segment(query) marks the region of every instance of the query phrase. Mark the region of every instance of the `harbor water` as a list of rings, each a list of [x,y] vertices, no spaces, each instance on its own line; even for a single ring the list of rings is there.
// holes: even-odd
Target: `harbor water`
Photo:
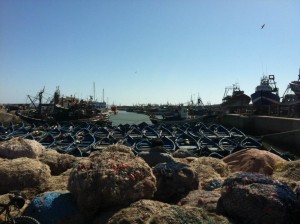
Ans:
[[[109,118],[112,123],[113,126],[116,126],[120,124],[139,124],[143,122],[144,122],[148,124],[152,124],[148,116],[144,114],[134,113],[135,112],[118,111],[118,113],[116,114],[110,114],[110,118]]]

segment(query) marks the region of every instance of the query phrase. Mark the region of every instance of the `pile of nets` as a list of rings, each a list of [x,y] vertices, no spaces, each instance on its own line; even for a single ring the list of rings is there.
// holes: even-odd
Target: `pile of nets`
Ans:
[[[190,191],[198,188],[199,180],[198,182],[198,177],[195,171],[188,165],[183,163],[175,162],[171,162],[169,163],[162,163],[158,164],[153,168],[153,172],[156,178],[157,182],[157,191],[155,194],[155,199],[166,202],[173,202],[179,200],[183,197]]]
[[[207,157],[201,157],[194,160],[192,160],[189,164],[195,171],[197,174],[199,178],[199,189],[212,190],[221,187],[222,182],[224,181],[222,180],[230,174],[228,165],[221,160],[219,159]]]
[[[243,172],[239,173],[236,173],[226,179],[223,184],[221,197],[218,202],[218,211],[222,214],[232,218],[239,223],[292,223],[293,215],[296,208],[296,194],[286,185],[260,174]]]
[[[53,175],[58,175],[73,167],[76,162],[76,161],[80,160],[78,158],[73,156],[74,155],[62,154],[61,154],[54,150],[44,150],[44,151],[39,158],[40,161],[46,164],[50,167],[52,176]]]
[[[29,188],[34,189],[38,189],[42,190],[45,186],[47,181],[51,176],[49,167],[45,164],[44,164],[37,160],[24,157],[20,158],[11,160],[5,159],[0,159],[0,194],[2,194],[13,191],[20,191]]]
[[[150,168],[143,159],[136,157],[130,152],[113,151],[109,150],[104,150],[87,158],[82,159],[75,165],[70,174],[68,186],[69,191],[76,197],[78,208],[88,216],[93,216],[100,208],[104,208],[121,205],[126,205],[140,199],[147,199],[152,198],[156,189],[156,180]]]
[[[276,166],[277,165],[275,164],[287,162],[285,160],[273,153],[263,150],[252,148],[254,149],[244,149],[227,156],[222,160],[226,163],[227,163],[232,173],[233,172],[237,172],[241,171],[248,172],[252,172],[259,173],[267,175],[272,175],[273,172]]]
[[[39,157],[42,153],[45,148],[38,142],[34,140],[24,139],[20,137],[16,137],[18,138],[13,138],[7,141],[1,142],[0,143],[0,157],[9,159],[13,159],[23,157],[33,158],[35,159]]]
[[[141,200],[132,204],[127,208],[121,210],[115,214],[109,219],[108,224],[119,224],[123,223],[140,224],[144,223],[159,224],[166,224],[199,223],[207,224],[212,223],[229,223],[225,217],[211,213],[206,212],[206,211],[196,207],[172,205],[164,203],[158,201],[146,200]]]

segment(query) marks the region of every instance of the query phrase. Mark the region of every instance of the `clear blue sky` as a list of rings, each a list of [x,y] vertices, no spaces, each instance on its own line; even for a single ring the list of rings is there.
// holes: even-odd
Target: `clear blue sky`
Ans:
[[[44,0],[0,0],[0,103],[27,103],[26,95],[36,95],[45,85],[45,92],[52,95],[57,85],[63,95],[73,95],[85,99],[93,94],[93,82],[95,82],[97,99],[102,99],[102,90],[105,89],[105,101],[121,105],[156,103],[184,103],[199,95],[204,103],[221,103],[225,88],[237,82],[248,96],[253,93],[263,74],[274,74],[280,91],[281,96],[290,81],[297,80],[300,64],[300,0],[294,0],[135,0]]]

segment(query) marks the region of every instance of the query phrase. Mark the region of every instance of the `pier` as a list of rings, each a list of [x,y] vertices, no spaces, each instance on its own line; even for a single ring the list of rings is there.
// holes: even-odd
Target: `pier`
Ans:
[[[271,116],[257,116],[253,115],[249,116],[237,114],[227,114],[220,119],[220,123],[228,127],[236,127],[244,131],[245,133],[257,136],[261,136],[262,140],[279,146],[283,146],[293,153],[300,155],[300,119],[298,118],[275,117]]]

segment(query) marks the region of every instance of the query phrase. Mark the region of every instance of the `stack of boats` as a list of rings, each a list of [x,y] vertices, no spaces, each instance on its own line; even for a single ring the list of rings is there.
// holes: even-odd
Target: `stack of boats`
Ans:
[[[246,135],[241,131],[236,128],[228,129],[221,125],[213,124],[207,125],[201,122],[195,123],[149,125],[145,123],[130,125],[129,124],[116,126],[109,125],[105,126],[84,122],[75,124],[68,122],[51,125],[45,124],[38,126],[21,122],[16,125],[12,124],[5,126],[0,123],[0,141],[6,141],[15,137],[21,137],[38,141],[48,149],[56,150],[60,153],[69,154],[80,157],[88,156],[92,153],[110,145],[117,144],[125,145],[132,148],[133,152],[137,154],[144,151],[149,151],[153,146],[153,140],[161,139],[161,144],[165,152],[172,154],[178,151],[185,153],[191,156],[200,157],[205,156],[209,157],[222,158],[226,156],[242,149],[255,148],[264,149],[262,143],[256,139]],[[272,151],[286,159],[290,158],[272,149]]]

